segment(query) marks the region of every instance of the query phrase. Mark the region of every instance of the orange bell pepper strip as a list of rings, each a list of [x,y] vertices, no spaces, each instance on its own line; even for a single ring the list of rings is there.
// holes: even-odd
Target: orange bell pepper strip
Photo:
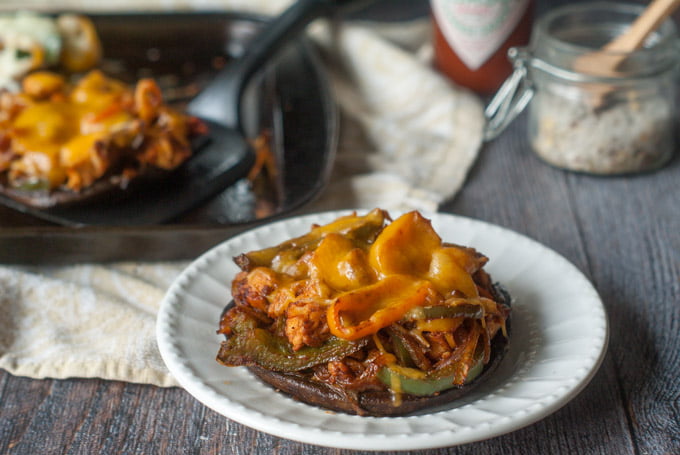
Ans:
[[[371,285],[339,295],[328,308],[327,313],[328,326],[332,334],[339,338],[350,340],[356,340],[371,335],[401,319],[406,312],[415,307],[430,304],[436,299],[440,298],[430,282],[409,275],[395,274],[387,277]]]
[[[412,211],[401,216],[385,227],[370,248],[369,255],[370,264],[376,271],[384,276],[395,274],[408,274],[418,276],[424,276],[428,272],[432,252],[442,245],[441,239],[431,226],[431,222],[416,211]]]
[[[484,262],[473,249],[444,244],[432,226],[430,221],[414,210],[401,216],[385,227],[370,248],[369,255],[369,263],[380,275],[387,276],[394,274],[407,274],[431,281],[439,292],[446,296],[456,289],[469,297],[477,297],[479,293],[471,276]]]
[[[478,297],[478,289],[472,277],[468,271],[459,264],[459,255],[460,249],[449,247],[435,249],[431,255],[430,267],[426,276],[443,295],[448,295],[451,291],[456,290],[462,292],[468,297],[473,298]]]

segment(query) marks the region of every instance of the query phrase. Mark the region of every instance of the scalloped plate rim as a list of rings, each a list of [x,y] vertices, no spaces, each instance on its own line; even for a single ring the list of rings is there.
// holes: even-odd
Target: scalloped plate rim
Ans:
[[[520,247],[543,258],[551,268],[556,268],[579,292],[575,296],[589,304],[589,313],[573,314],[574,320],[591,331],[583,338],[556,323],[547,327],[532,327],[531,319],[547,308],[545,299],[515,307],[515,316],[531,336],[513,335],[520,345],[494,388],[482,391],[453,408],[416,416],[379,418],[354,416],[322,410],[282,396],[255,379],[249,381],[246,369],[220,367],[211,356],[190,359],[184,352],[204,348],[212,343],[216,354],[219,341],[214,332],[189,336],[184,325],[197,316],[181,311],[203,299],[215,307],[214,325],[216,329],[222,301],[215,301],[217,294],[196,297],[204,291],[190,289],[206,275],[210,281],[224,280],[224,304],[229,300],[229,284],[236,269],[231,257],[246,250],[270,246],[290,236],[304,233],[312,223],[326,223],[353,210],[342,210],[290,217],[249,230],[219,244],[190,263],[171,285],[161,303],[156,328],[158,347],[169,370],[183,388],[205,405],[229,419],[272,435],[305,443],[344,449],[377,450],[408,450],[437,448],[479,441],[514,431],[538,421],[559,409],[577,395],[590,381],[602,362],[608,343],[609,331],[604,307],[592,284],[574,265],[553,250],[521,234],[494,224],[461,216],[442,213],[425,213],[445,241],[457,241],[446,236],[455,231],[467,235],[475,247],[486,242],[491,249],[500,247],[503,255],[510,249]],[[541,351],[560,350],[561,343],[581,342],[590,348],[570,378],[531,376],[538,373],[545,362],[555,368],[569,364],[576,355],[564,355],[555,359],[541,358]],[[513,395],[530,381],[540,384],[559,384],[555,391],[535,400]],[[263,411],[253,402],[241,403],[228,381],[245,383],[250,392],[267,399],[267,409]],[[523,296],[546,290],[536,283],[527,282],[517,286]],[[495,408],[513,407],[513,400],[528,402],[518,409],[499,413]],[[208,377],[208,371],[215,369],[216,364],[224,374],[223,381]],[[436,425],[436,431],[422,431],[422,426]],[[352,428],[352,432],[323,427],[328,426]],[[494,279],[504,269],[490,271]],[[556,335],[566,336],[566,340],[550,340]],[[405,429],[401,434],[395,434],[390,428]],[[520,273],[510,281],[525,280]],[[211,320],[200,320],[202,325],[210,326]],[[490,268],[495,258],[490,254]],[[310,419],[323,425],[311,424]],[[473,420],[474,424],[459,423]],[[535,266],[527,260],[527,267]]]

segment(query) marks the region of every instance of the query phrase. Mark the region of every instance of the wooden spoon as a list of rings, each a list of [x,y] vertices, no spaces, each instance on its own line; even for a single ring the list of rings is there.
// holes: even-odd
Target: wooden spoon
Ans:
[[[585,55],[577,59],[574,63],[573,70],[586,74],[608,77],[616,76],[618,67],[626,58],[628,53],[640,49],[648,36],[653,31],[680,5],[680,0],[653,0],[642,13],[625,32],[607,44],[600,50]]]

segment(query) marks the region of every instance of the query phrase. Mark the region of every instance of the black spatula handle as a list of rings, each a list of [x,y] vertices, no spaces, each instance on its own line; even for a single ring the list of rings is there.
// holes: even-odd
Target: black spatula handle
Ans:
[[[240,117],[242,93],[254,74],[279,52],[286,44],[299,35],[310,22],[319,17],[329,15],[334,12],[355,9],[368,3],[372,0],[298,0],[280,15],[264,26],[262,30],[251,42],[244,55],[227,65],[214,79],[188,106],[188,110],[191,114],[217,123],[226,127],[241,130]]]

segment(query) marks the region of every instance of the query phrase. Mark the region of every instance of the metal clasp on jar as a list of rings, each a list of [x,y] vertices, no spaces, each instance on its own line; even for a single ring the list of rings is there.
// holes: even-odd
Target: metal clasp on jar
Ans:
[[[535,87],[529,76],[528,67],[530,60],[530,54],[527,48],[512,47],[508,51],[508,57],[512,61],[514,69],[512,74],[505,81],[485,109],[485,116],[487,121],[484,132],[484,140],[488,141],[492,140],[502,133],[507,126],[525,109],[535,92]]]

